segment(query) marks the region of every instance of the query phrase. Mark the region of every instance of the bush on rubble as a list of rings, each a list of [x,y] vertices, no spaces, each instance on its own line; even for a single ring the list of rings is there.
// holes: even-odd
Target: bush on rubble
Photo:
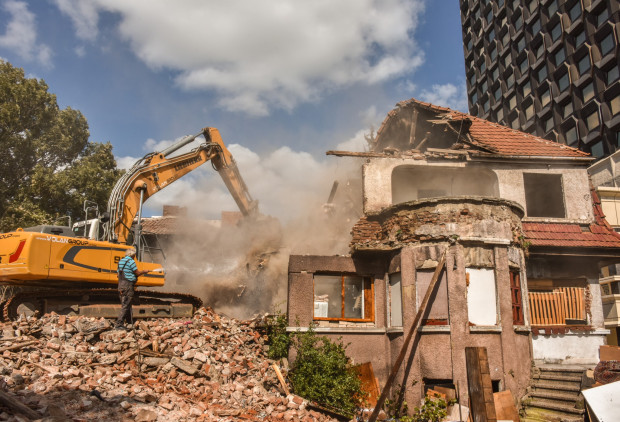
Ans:
[[[352,417],[356,409],[362,405],[364,394],[361,387],[361,382],[352,368],[351,361],[346,355],[346,345],[342,344],[341,339],[335,342],[331,341],[325,336],[318,336],[312,326],[305,332],[300,332],[293,334],[291,340],[292,346],[296,353],[296,357],[289,372],[289,378],[297,395],[348,416]]]

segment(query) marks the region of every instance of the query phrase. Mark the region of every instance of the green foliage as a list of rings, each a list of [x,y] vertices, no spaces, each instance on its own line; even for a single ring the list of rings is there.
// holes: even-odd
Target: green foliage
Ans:
[[[439,397],[425,397],[424,403],[419,407],[415,407],[412,416],[406,415],[409,411],[408,405],[406,401],[402,401],[400,406],[398,398],[402,396],[404,386],[400,386],[393,391],[396,398],[386,399],[384,409],[389,417],[402,422],[438,422],[447,416],[447,406],[456,403],[456,400],[451,400],[447,402],[443,399]],[[418,382],[415,380],[412,386]]]
[[[325,336],[318,336],[311,325],[307,332],[295,333],[292,337],[292,345],[296,353],[296,358],[289,372],[289,376],[295,393],[328,408],[335,409],[345,415],[352,417],[356,409],[362,405],[364,394],[361,387],[361,382],[352,367],[350,360],[346,355],[346,346],[341,343],[340,339],[336,342],[332,342]]]
[[[288,323],[286,316],[283,313],[277,312],[267,323],[266,331],[268,338],[269,349],[268,354],[269,358],[274,359],[280,359],[288,356],[289,347],[291,342],[290,337],[286,330]]]
[[[447,402],[443,399],[438,397],[431,398],[426,396],[424,402],[421,407],[416,407],[410,421],[413,422],[438,422],[444,419],[447,415],[447,408],[448,404],[452,404],[456,401]],[[400,419],[404,422],[409,422],[404,419]]]
[[[82,206],[85,199],[97,202],[102,210],[106,205],[109,193],[121,172],[116,167],[111,145],[89,142],[88,124],[84,116],[78,111],[70,108],[59,109],[55,95],[48,92],[48,87],[42,79],[26,78],[22,69],[13,67],[10,63],[0,60],[0,156],[4,158],[0,162],[0,231],[8,231],[16,228],[54,222],[58,217],[70,213],[74,220],[83,215]]]

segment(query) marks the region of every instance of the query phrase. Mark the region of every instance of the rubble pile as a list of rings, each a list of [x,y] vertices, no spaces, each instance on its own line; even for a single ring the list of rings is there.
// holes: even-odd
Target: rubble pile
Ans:
[[[257,321],[240,321],[229,319],[203,308],[190,320],[168,319],[142,320],[132,330],[113,330],[109,320],[52,314],[37,318],[29,318],[0,325],[0,420],[20,421],[39,418],[45,421],[65,420],[84,421],[96,420],[167,421],[214,421],[237,420],[260,421],[326,421],[332,418],[309,407],[307,402],[300,397],[287,393],[277,377],[275,362],[266,357],[266,338],[257,331]],[[17,414],[19,405],[28,407],[34,414]]]

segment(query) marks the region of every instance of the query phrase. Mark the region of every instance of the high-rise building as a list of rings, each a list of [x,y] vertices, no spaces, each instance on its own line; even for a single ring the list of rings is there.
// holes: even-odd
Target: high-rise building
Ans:
[[[460,0],[464,53],[470,114],[586,151],[597,157],[607,156],[620,148],[620,0]]]

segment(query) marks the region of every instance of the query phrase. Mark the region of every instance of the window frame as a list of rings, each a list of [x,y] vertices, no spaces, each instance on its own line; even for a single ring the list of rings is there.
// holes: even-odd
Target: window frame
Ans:
[[[335,321],[358,322],[375,322],[375,292],[374,290],[375,280],[372,276],[367,276],[351,273],[317,273],[313,275],[313,313],[312,317],[313,321]],[[314,300],[316,289],[315,279],[317,276],[340,277],[341,285],[341,317],[318,317],[314,315]],[[345,277],[357,277],[362,279],[362,286],[365,315],[361,318],[350,318],[344,317],[345,311]]]
[[[513,325],[521,326],[525,325],[524,306],[524,300],[522,292],[520,271],[510,270],[510,277],[511,299]]]

